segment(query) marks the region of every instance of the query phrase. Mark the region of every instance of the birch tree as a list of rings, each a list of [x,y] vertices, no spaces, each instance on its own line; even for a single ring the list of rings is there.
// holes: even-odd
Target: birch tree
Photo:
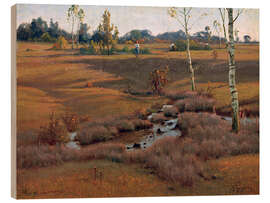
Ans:
[[[171,7],[173,8],[169,8],[168,12],[171,17],[176,19],[179,24],[181,25],[184,30],[186,37],[186,50],[188,66],[188,69],[190,73],[191,85],[191,90],[194,91],[196,90],[195,81],[195,77],[194,70],[192,64],[192,60],[190,50],[190,37],[189,32],[193,24],[190,23],[191,15],[192,8],[181,8]]]
[[[237,13],[235,17],[233,15],[233,11],[235,11],[231,8],[226,8],[228,9],[219,9],[222,21],[224,34],[224,38],[226,39],[226,46],[228,54],[229,75],[229,85],[231,97],[232,115],[232,130],[237,133],[240,129],[239,109],[239,105],[238,94],[236,87],[236,72],[235,55],[234,34],[234,23],[238,18],[243,11],[244,10],[237,10]],[[227,12],[228,22],[228,36],[229,38],[227,40],[227,34],[225,22],[226,22],[226,14]]]
[[[74,47],[74,27],[77,21],[78,21],[78,17],[79,7],[78,5],[70,5],[72,6],[68,9],[67,14],[67,18],[68,22],[72,23],[71,24],[72,30],[71,29],[72,45],[72,50]]]
[[[77,16],[78,20],[77,19],[78,23],[77,21],[78,24],[77,29],[77,40],[76,38],[77,44],[77,48],[79,45],[79,36],[80,32],[79,34],[80,30],[80,27],[82,24],[84,20],[85,14],[83,9],[81,8],[78,12]]]

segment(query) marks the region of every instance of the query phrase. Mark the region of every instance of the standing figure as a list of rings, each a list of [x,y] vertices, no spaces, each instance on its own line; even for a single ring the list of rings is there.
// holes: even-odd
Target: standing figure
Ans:
[[[139,54],[139,50],[140,46],[138,41],[136,41],[135,48],[135,52],[137,58]]]

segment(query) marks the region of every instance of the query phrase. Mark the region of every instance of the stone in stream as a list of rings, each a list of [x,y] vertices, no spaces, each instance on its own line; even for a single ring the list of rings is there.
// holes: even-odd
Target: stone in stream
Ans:
[[[141,144],[137,143],[134,143],[133,148],[141,148]]]

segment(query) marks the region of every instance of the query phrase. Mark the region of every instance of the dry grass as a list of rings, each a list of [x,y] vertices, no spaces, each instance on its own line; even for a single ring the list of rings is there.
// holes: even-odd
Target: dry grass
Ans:
[[[68,148],[62,145],[53,145],[55,146],[47,145],[42,145],[38,146],[34,145],[19,147],[17,149],[17,168],[37,168],[42,167],[53,166],[62,164],[66,162],[75,161],[87,161],[95,159],[107,159],[112,160],[124,153],[125,149],[125,145],[121,144],[109,143],[101,143],[82,148],[80,151]]]
[[[95,160],[88,162],[69,162],[57,167],[50,167],[35,169],[20,169],[17,171],[18,179],[18,199],[33,198],[73,198],[106,197],[130,197],[153,196],[168,196],[191,195],[214,195],[259,194],[259,155],[242,155],[231,157],[223,158],[206,162],[208,177],[216,176],[216,179],[208,180],[201,179],[191,187],[186,187],[163,180],[152,174],[152,169],[140,169],[140,165],[119,163],[103,160]],[[97,176],[95,181],[94,168],[97,168]],[[103,174],[100,180],[100,172]],[[74,187],[75,184],[80,187]]]
[[[50,112],[54,111],[61,113],[68,111],[73,112],[81,116],[87,114],[90,116],[102,117],[114,114],[122,114],[150,106],[153,100],[158,101],[164,101],[163,97],[141,97],[128,95],[121,92],[129,85],[136,90],[150,90],[149,78],[148,77],[150,72],[158,68],[163,68],[168,64],[170,69],[168,90],[174,90],[181,89],[181,91],[190,89],[189,75],[186,68],[185,61],[185,54],[177,52],[167,52],[165,48],[169,45],[167,44],[160,44],[142,45],[159,51],[158,54],[141,56],[137,62],[133,55],[91,56],[84,56],[76,55],[76,50],[72,51],[68,50],[48,50],[52,44],[44,43],[23,43],[19,42],[17,51],[18,83],[18,129],[21,133],[26,132],[30,129],[36,130],[42,125]],[[240,104],[244,108],[258,115],[259,107],[259,90],[258,45],[252,45],[248,46],[242,45],[237,47],[236,58],[238,67],[237,76]],[[196,74],[196,80],[198,89],[207,89],[209,80],[211,87],[227,84],[227,54],[225,49],[218,50],[218,60],[212,60],[211,51],[191,51],[195,66],[199,64],[200,66]],[[217,101],[217,110],[224,113],[230,112],[230,95],[227,87],[213,89],[214,96]],[[88,81],[93,84],[93,88],[84,88]],[[30,48],[33,51],[25,51]],[[88,108],[89,104],[93,108]]]
[[[165,117],[163,113],[155,113],[157,114],[153,114],[151,120],[151,122],[156,123],[160,123],[169,119]]]
[[[174,107],[168,107],[164,109],[164,116],[169,117],[177,117],[178,112],[178,108]]]
[[[258,152],[258,133],[255,128],[244,128],[240,136],[232,136],[227,131],[223,134],[224,126],[215,128],[211,127],[216,123],[215,119],[207,118],[205,123],[199,119],[195,118],[195,124],[180,125],[182,129],[186,129],[186,134],[191,140],[189,144],[183,145],[180,152],[175,147],[175,142],[167,140],[163,145],[165,149],[159,149],[158,145],[146,154],[134,155],[134,160],[140,163],[148,157],[148,166],[153,167],[154,173],[165,179],[161,181],[153,175],[149,176],[142,173],[137,174],[138,166],[134,170],[128,171],[129,164],[123,164],[126,170],[127,178],[116,174],[119,163],[107,162],[108,175],[101,184],[92,183],[86,166],[89,162],[64,163],[76,160],[110,159],[116,162],[129,160],[123,154],[121,146],[111,148],[105,144],[96,144],[78,153],[63,149],[42,148],[31,149],[32,145],[18,147],[18,166],[32,169],[18,169],[18,193],[20,198],[63,197],[123,196],[160,195],[229,194],[258,193],[258,176],[252,170],[240,177],[249,166],[256,171],[258,167],[258,157],[245,159],[239,158],[229,158],[212,161],[221,165],[228,159],[231,163],[227,169],[219,173],[225,181],[218,179],[204,182],[200,177],[201,161],[224,156]],[[20,143],[27,144],[33,143],[35,139],[35,132],[48,121],[48,114],[53,111],[60,115],[66,112],[73,112],[80,116],[89,115],[92,121],[113,115],[122,115],[142,109],[148,109],[154,102],[162,104],[168,99],[163,97],[141,96],[133,96],[123,92],[129,84],[135,91],[150,90],[148,74],[155,69],[170,66],[168,91],[180,90],[184,91],[190,89],[189,74],[186,67],[185,58],[185,53],[173,52],[166,52],[168,44],[162,44],[142,45],[153,49],[153,55],[142,55],[137,61],[133,55],[95,56],[86,56],[76,55],[77,50],[48,50],[52,44],[40,43],[18,43],[17,56],[18,90],[17,94],[18,100],[18,139]],[[215,88],[227,84],[227,54],[225,49],[218,50],[218,59],[213,61],[212,51],[192,51],[197,88],[206,90],[209,85],[214,88],[212,92],[214,97],[217,101],[217,111],[224,113],[230,113],[230,95],[227,87]],[[259,46],[255,45],[248,46],[242,45],[237,47],[236,53],[237,71],[237,87],[239,91],[240,106],[249,110],[253,114],[258,115],[259,109]],[[115,135],[118,130],[112,126],[106,126],[107,130]],[[178,151],[173,156],[170,151],[170,147]],[[179,183],[186,185],[194,185],[190,188],[179,186]],[[84,87],[89,81],[93,86],[89,88]],[[168,189],[166,184],[173,185],[174,190]],[[224,150],[224,145],[230,146],[229,151]],[[41,170],[40,166],[52,166]],[[206,140],[200,141],[200,137],[206,137]],[[183,169],[180,163],[187,163]],[[133,174],[137,175],[135,179],[130,178]],[[201,129],[202,124],[209,127]],[[54,167],[54,164],[65,164]],[[256,133],[251,133],[252,129],[255,129]],[[215,140],[215,135],[221,139]],[[183,153],[188,156],[178,156]],[[81,186],[74,189],[74,185]],[[211,170],[217,165],[213,164]],[[133,125],[137,126],[134,120]],[[172,145],[165,145],[172,142]],[[220,135],[229,135],[225,137]]]

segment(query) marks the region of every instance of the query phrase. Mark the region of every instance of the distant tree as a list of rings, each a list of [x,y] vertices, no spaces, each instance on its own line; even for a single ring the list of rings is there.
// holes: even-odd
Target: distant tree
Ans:
[[[159,33],[156,37],[159,39],[164,40],[169,40],[173,42],[177,40],[185,40],[186,38],[185,32],[184,32],[180,29],[179,31],[175,32],[167,32],[160,34]]]
[[[30,24],[24,23],[22,24],[20,24],[17,30],[17,40],[26,41],[28,41],[31,37],[31,31],[32,33],[30,26]]]
[[[61,34],[61,30],[59,28],[58,22],[56,22],[54,23],[52,18],[51,17],[50,22],[48,30],[49,35],[53,38],[57,39]]]
[[[134,43],[135,42],[141,39],[142,37],[142,35],[140,31],[138,30],[132,30],[130,34],[131,34],[131,39]]]
[[[79,41],[80,27],[83,23],[85,15],[84,10],[81,8],[78,12],[78,24],[76,42],[77,40],[77,48],[79,45]]]
[[[107,49],[107,53],[109,56],[110,52],[110,47],[113,43],[114,38],[113,31],[115,31],[115,27],[112,23],[111,25],[111,16],[110,12],[106,9],[103,14],[102,18],[102,22],[100,23],[98,27],[98,31],[102,36],[102,40],[103,44]],[[118,33],[118,29],[116,27],[117,31]],[[118,34],[117,35],[118,37]]]
[[[104,45],[103,41],[104,39],[104,35],[99,29],[98,27],[98,30],[94,31],[94,34],[92,36],[90,41],[92,41],[98,44],[100,51],[100,53],[102,53],[104,49]]]
[[[34,40],[38,40],[42,35],[44,33],[48,31],[48,26],[46,21],[45,21],[40,17],[36,19],[32,19],[32,21],[30,25],[31,33],[31,38]]]
[[[71,6],[68,10],[67,14],[67,18],[68,22],[72,23],[71,24],[72,30],[71,29],[72,43],[72,49],[74,49],[74,26],[77,21],[78,21],[78,17],[79,7],[78,5],[71,5]]]
[[[48,32],[46,32],[42,34],[41,39],[43,42],[51,42],[55,40],[50,36],[50,34]]]
[[[234,30],[234,22],[236,21],[243,11],[244,10],[237,10],[237,13],[235,17],[233,15],[233,10],[232,8],[229,8],[225,9],[219,9],[221,17],[223,24],[223,28],[224,36],[226,40],[226,45],[228,53],[229,76],[229,85],[231,97],[232,114],[233,112],[232,119],[232,130],[237,133],[240,129],[239,110],[238,92],[236,88],[236,70],[235,59]],[[225,24],[226,20],[226,14],[227,12],[228,20],[228,33],[229,37],[227,40],[227,32]]]
[[[252,38],[248,35],[244,35],[244,42],[246,43],[250,43],[251,39]]]
[[[90,41],[90,33],[89,35],[88,31],[90,28],[91,27],[86,24],[88,23],[81,23],[80,25],[79,36],[79,40],[78,38],[79,43],[84,42],[82,43],[86,43]]]
[[[139,30],[135,29],[137,30],[132,30],[124,35],[125,36],[120,37],[119,40],[120,43],[126,43],[128,41],[132,41],[132,43],[136,42],[137,40],[139,41],[143,39],[145,41],[151,41],[155,39],[156,38],[152,35],[151,31],[146,29],[142,30]]]

